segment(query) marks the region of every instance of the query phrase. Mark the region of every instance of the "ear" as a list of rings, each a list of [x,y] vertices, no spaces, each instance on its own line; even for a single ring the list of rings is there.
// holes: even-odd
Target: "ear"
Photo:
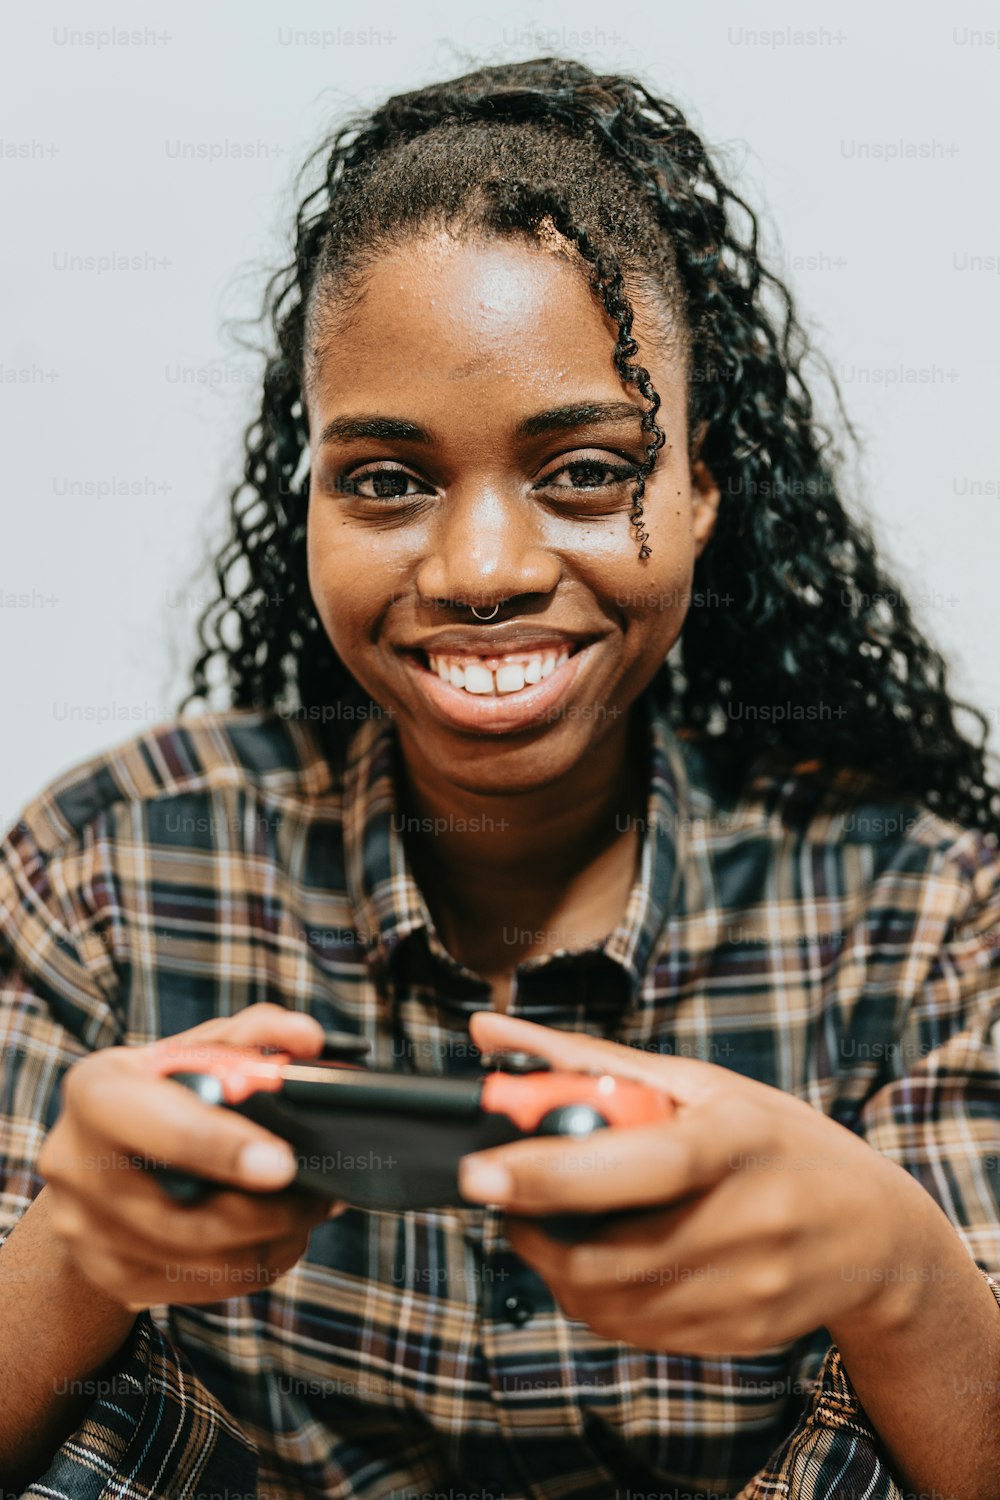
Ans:
[[[713,533],[717,518],[721,495],[720,490],[707,466],[698,456],[707,430],[707,422],[703,422],[697,430],[690,467],[692,486],[691,493],[693,508],[693,531],[696,547],[696,556],[700,556]]]

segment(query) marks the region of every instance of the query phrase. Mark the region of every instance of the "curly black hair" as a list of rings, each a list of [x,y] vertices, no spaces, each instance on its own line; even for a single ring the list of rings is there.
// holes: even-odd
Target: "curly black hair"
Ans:
[[[220,664],[231,705],[313,716],[326,704],[370,701],[334,651],[318,618],[307,578],[308,434],[304,393],[322,348],[331,307],[348,311],[374,257],[432,223],[506,236],[553,227],[586,262],[591,287],[620,332],[611,354],[618,373],[646,399],[647,459],[638,472],[630,517],[643,557],[649,549],[642,504],[645,483],[665,436],[655,420],[660,400],[636,355],[627,285],[657,294],[650,315],[683,356],[688,398],[688,437],[723,492],[713,537],[698,560],[681,639],[650,685],[678,730],[700,739],[727,772],[743,774],[758,760],[860,774],[892,794],[911,796],[959,824],[1000,834],[1000,792],[988,776],[985,715],[950,697],[944,660],[916,626],[903,591],[882,567],[869,526],[846,512],[838,492],[843,455],[815,408],[802,368],[812,358],[826,371],[844,429],[854,439],[835,379],[806,336],[786,285],[759,262],[759,219],[723,180],[710,154],[681,112],[631,77],[596,73],[576,60],[545,58],[490,67],[402,95],[343,125],[312,154],[298,181],[323,162],[323,181],[303,197],[297,213],[294,259],[267,283],[263,317],[271,332],[260,413],[246,430],[244,478],[230,496],[231,534],[212,564],[220,596],[202,612],[192,688],[179,707],[210,698],[209,668]],[[956,711],[977,722],[977,742],[961,732]]]

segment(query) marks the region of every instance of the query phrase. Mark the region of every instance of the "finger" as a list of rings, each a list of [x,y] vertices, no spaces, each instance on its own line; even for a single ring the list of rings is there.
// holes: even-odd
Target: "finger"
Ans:
[[[327,1218],[328,1201],[321,1202],[294,1189],[261,1195],[217,1190],[203,1203],[189,1207],[175,1205],[150,1178],[111,1185],[88,1182],[85,1188],[62,1188],[60,1198],[71,1204],[79,1219],[110,1242],[132,1245],[141,1254],[155,1257],[169,1251],[176,1255],[224,1255],[264,1241],[298,1233],[308,1233]]]
[[[271,1002],[261,1002],[227,1017],[215,1017],[192,1028],[134,1050],[138,1052],[180,1045],[223,1042],[243,1046],[275,1046],[305,1057],[317,1056],[323,1048],[324,1032],[320,1023],[313,1017],[302,1012],[291,1011]]]
[[[307,1248],[308,1236],[295,1235],[254,1245],[224,1257],[187,1257],[164,1255],[137,1258],[118,1254],[101,1246],[81,1248],[76,1258],[84,1273],[135,1311],[159,1304],[198,1304],[223,1300],[268,1288],[298,1262]]]
[[[49,1136],[38,1163],[44,1176],[68,1181],[87,1171],[105,1171],[116,1165],[171,1166],[216,1181],[262,1190],[285,1187],[293,1180],[297,1167],[294,1155],[286,1142],[234,1112],[205,1103],[179,1082],[120,1065],[120,1060],[106,1058],[107,1067],[70,1068],[63,1082],[65,1106],[71,1116],[72,1130]]]
[[[679,1207],[630,1209],[609,1219],[599,1215],[594,1230],[584,1229],[571,1243],[552,1237],[537,1219],[506,1214],[503,1222],[504,1232],[514,1250],[543,1274],[583,1289],[588,1295],[601,1294],[609,1287],[638,1282],[656,1285],[693,1279],[692,1267],[711,1267],[715,1279],[729,1278],[732,1255],[710,1237],[714,1228],[711,1196],[704,1194],[685,1200]]]
[[[654,1214],[642,1222],[653,1227],[644,1236],[646,1243],[639,1251],[632,1243],[608,1254],[603,1233],[569,1247],[553,1241],[529,1221],[505,1220],[505,1232],[514,1251],[545,1280],[566,1316],[586,1323],[598,1335],[648,1348],[653,1321],[662,1339],[655,1347],[694,1351],[697,1345],[684,1343],[683,1338],[704,1337],[709,1325],[732,1338],[746,1310],[746,1292],[732,1264],[725,1260],[687,1259],[666,1238],[670,1230],[657,1228],[668,1215]],[[727,1347],[723,1336],[719,1351]]]
[[[308,1235],[299,1233],[258,1243],[222,1256],[208,1257],[174,1257],[154,1266],[152,1280],[162,1284],[159,1300],[168,1302],[215,1301],[248,1294],[252,1291],[268,1288],[302,1258],[308,1246]]]
[[[477,1048],[484,1052],[504,1049],[525,1051],[544,1057],[556,1067],[570,1071],[609,1071],[621,1077],[648,1083],[670,1094],[680,1103],[695,1103],[720,1086],[739,1087],[739,1075],[717,1065],[694,1059],[644,1052],[636,1048],[579,1033],[568,1033],[489,1010],[473,1012],[470,1022],[470,1033]]]
[[[468,1201],[497,1204],[523,1215],[577,1211],[596,1212],[674,1202],[711,1187],[730,1171],[732,1158],[747,1138],[744,1111],[739,1101],[723,1097],[670,1121],[631,1129],[602,1129],[581,1140],[535,1138],[464,1156],[459,1163],[459,1191]]]

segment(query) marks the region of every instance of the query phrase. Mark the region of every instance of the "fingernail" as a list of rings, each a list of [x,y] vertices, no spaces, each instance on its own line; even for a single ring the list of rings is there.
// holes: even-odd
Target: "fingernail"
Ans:
[[[486,1160],[471,1154],[461,1160],[459,1170],[459,1188],[464,1197],[490,1203],[504,1203],[513,1191],[513,1182],[509,1171],[497,1163]]]
[[[252,1143],[242,1149],[240,1156],[240,1169],[242,1174],[250,1178],[263,1181],[270,1185],[277,1180],[282,1183],[287,1183],[294,1175],[296,1168],[295,1158],[287,1149],[265,1143]]]

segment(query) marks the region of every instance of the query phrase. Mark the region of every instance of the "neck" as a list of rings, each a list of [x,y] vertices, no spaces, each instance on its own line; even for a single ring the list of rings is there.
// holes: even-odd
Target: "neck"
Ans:
[[[629,834],[635,818],[642,815],[646,781],[643,743],[637,714],[632,714],[564,777],[534,791],[509,793],[482,793],[457,786],[434,766],[400,755],[399,808],[405,819],[403,839],[416,877],[428,899],[441,894],[456,912],[495,911],[505,903],[526,904],[566,889],[580,872]]]

